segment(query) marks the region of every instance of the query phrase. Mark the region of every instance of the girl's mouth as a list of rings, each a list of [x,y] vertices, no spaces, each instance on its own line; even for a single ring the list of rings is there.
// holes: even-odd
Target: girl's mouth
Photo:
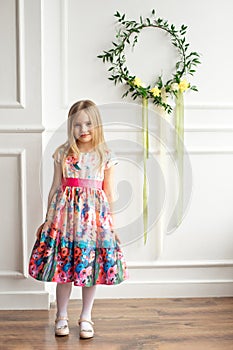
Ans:
[[[90,135],[88,134],[81,134],[80,136],[84,138]]]

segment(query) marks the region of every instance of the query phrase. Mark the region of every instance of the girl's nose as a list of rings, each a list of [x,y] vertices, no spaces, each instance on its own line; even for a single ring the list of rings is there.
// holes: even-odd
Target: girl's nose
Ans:
[[[81,132],[83,133],[87,131],[88,129],[88,127],[84,124],[83,126],[82,124]]]

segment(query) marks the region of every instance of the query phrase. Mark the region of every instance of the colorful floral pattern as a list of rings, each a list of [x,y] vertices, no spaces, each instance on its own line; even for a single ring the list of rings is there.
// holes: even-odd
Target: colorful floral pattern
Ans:
[[[100,170],[98,166],[99,164],[99,159],[97,154],[95,151],[91,152],[80,152],[80,158],[75,155],[66,157],[66,166],[64,170],[64,177],[70,178],[80,178],[98,180],[104,180],[104,170],[118,163],[117,159],[114,153],[109,150],[106,150],[105,161]],[[60,162],[62,155],[62,150],[58,150],[60,151],[53,154],[54,160]]]
[[[85,187],[71,187],[67,186],[64,191],[60,185],[52,199],[41,234],[40,240],[36,240],[35,244],[32,250],[29,265],[29,273],[33,278],[43,281],[49,281],[61,283],[73,282],[77,286],[90,286],[98,284],[114,285],[120,283],[128,278],[128,271],[122,251],[112,232],[112,218],[110,212],[110,207],[104,191],[100,189]],[[70,156],[66,158],[65,167],[65,177],[80,178],[103,180],[105,169],[117,163],[113,153],[109,151],[106,154],[106,160],[101,169],[97,170],[98,159],[97,152],[81,153],[80,158]],[[55,161],[59,162],[62,160],[58,152],[54,157]]]

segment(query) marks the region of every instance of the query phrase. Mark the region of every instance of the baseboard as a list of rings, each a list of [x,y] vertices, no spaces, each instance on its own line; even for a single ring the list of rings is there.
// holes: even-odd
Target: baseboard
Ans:
[[[147,281],[141,282],[128,280],[120,284],[121,285],[111,286],[101,285],[97,286],[96,299],[135,298],[171,298],[200,297],[233,297],[233,280],[211,280],[207,281],[202,280],[170,281]],[[48,310],[50,306],[50,302],[54,301],[52,297],[53,293],[50,292],[50,298],[48,291],[36,292],[24,291],[22,292],[0,292],[0,310]],[[81,287],[77,287],[73,286],[72,290],[71,299],[81,299]],[[53,288],[55,292],[55,284]]]
[[[20,292],[0,292],[0,310],[33,310],[40,309],[48,310],[50,306],[49,303],[49,293],[45,291],[39,292],[22,291]]]
[[[202,297],[233,297],[233,280],[211,281],[198,281],[178,281],[154,282],[145,282],[143,283],[126,281],[119,285],[115,286],[103,286],[101,285],[97,287],[96,297],[97,299],[108,298],[165,298]],[[71,298],[74,299],[81,299],[80,287],[73,287]]]

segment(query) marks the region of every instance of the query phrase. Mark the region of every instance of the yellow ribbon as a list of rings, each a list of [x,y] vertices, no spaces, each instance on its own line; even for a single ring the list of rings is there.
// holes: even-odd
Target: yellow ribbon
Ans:
[[[143,137],[143,165],[144,169],[143,186],[143,215],[144,235],[144,244],[146,244],[147,238],[148,215],[147,191],[147,185],[146,164],[146,160],[148,159],[149,151],[149,146],[148,125],[148,99],[144,97],[142,99],[142,117]]]
[[[183,164],[184,142],[184,107],[183,94],[184,93],[179,90],[176,97],[175,119],[176,141],[177,162],[179,179],[179,199],[177,215],[177,226],[179,226],[181,222],[182,218],[183,210]]]

